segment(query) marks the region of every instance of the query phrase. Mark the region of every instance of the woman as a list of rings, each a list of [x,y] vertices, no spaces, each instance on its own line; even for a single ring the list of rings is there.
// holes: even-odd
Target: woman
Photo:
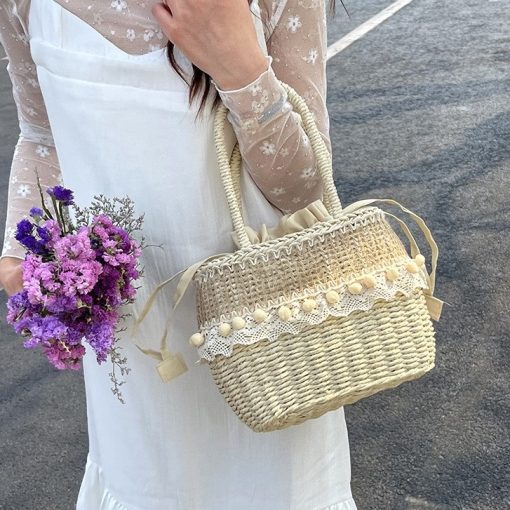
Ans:
[[[217,92],[225,104],[245,163],[241,184],[248,225],[275,224],[283,213],[296,211],[323,195],[309,141],[277,77],[294,87],[308,102],[329,149],[329,123],[326,105],[326,17],[324,4],[316,0],[280,0],[249,4],[241,0],[168,0],[164,3],[147,0],[6,0],[0,6],[0,38],[7,55],[21,131],[12,162],[4,243],[0,264],[0,283],[9,296],[21,289],[20,264],[24,252],[13,237],[16,224],[38,200],[33,169],[37,168],[44,188],[61,182],[74,191],[77,204],[86,205],[95,194],[131,196],[139,212],[145,212],[144,234],[153,246],[162,245],[164,249],[144,249],[145,284],[139,288],[135,308],[139,310],[157,283],[208,255],[233,250],[232,225],[215,160],[211,104]],[[165,385],[154,369],[156,361],[142,354],[127,335],[120,338],[131,371],[122,392],[126,403],[122,406],[110,392],[109,366],[98,365],[88,346],[83,362],[87,403],[89,451],[76,507],[81,510],[356,510],[351,494],[349,448],[343,408],[296,426],[271,433],[255,433],[240,421],[217,390],[205,366],[194,363],[196,355],[189,343],[182,349],[189,371]],[[146,345],[152,347],[166,320],[173,290],[160,294],[143,328]],[[172,326],[171,339],[183,340],[197,329],[192,291],[186,293]],[[214,86],[200,90],[201,80]],[[230,151],[236,138],[228,140]]]

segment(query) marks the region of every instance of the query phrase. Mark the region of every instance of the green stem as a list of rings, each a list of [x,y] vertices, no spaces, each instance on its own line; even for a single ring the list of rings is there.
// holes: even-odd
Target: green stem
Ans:
[[[61,202],[58,202],[58,212],[61,218],[62,226],[62,231],[63,235],[66,235],[67,233],[65,222],[65,219],[63,213],[63,207]]]
[[[51,195],[51,199],[56,216],[57,222],[63,234],[63,232],[64,226],[63,228],[62,220],[58,212],[58,207],[56,199],[52,196]]]
[[[35,171],[37,182],[37,184],[41,200],[41,207],[46,214],[50,219],[54,219],[51,213],[47,207],[44,198],[42,188],[40,182],[39,176],[36,167]]]

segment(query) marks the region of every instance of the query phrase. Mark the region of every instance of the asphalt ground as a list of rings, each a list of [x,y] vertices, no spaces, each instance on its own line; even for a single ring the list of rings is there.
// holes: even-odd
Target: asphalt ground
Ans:
[[[385,391],[345,408],[349,431],[352,465],[352,488],[359,510],[448,509],[477,510],[510,510],[510,376],[509,254],[510,210],[510,54],[509,1],[497,0],[481,2],[416,0],[328,61],[328,103],[336,182],[344,206],[363,198],[394,198],[424,218],[440,247],[435,295],[447,302],[439,322],[434,322],[437,340],[436,368],[420,379]],[[0,325],[0,442],[0,509],[73,509],[85,463],[87,448],[84,384],[80,374],[55,371],[41,355],[25,350],[2,318]],[[9,168],[18,131],[8,74],[2,66],[0,73],[0,224],[4,223]],[[351,17],[347,18],[338,0],[336,17],[329,19],[329,45],[392,3],[380,0],[364,1],[344,0]],[[409,225],[429,262],[430,253],[419,229]],[[5,297],[2,292],[0,306],[5,309]]]

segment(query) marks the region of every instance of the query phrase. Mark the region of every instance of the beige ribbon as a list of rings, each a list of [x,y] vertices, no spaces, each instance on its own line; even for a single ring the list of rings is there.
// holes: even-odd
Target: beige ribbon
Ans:
[[[172,379],[182,374],[188,370],[187,366],[181,353],[173,353],[166,347],[166,340],[168,333],[170,319],[175,311],[194,275],[200,266],[209,260],[225,255],[229,255],[232,253],[227,252],[213,255],[201,260],[190,266],[176,273],[169,278],[158,284],[151,294],[146,302],[140,315],[135,318],[131,334],[134,338],[139,328],[139,326],[153,305],[157,294],[164,286],[174,280],[179,274],[183,273],[173,296],[174,304],[166,322],[164,331],[160,341],[160,348],[158,352],[154,350],[142,347],[135,343],[136,347],[143,353],[160,361],[156,367],[160,376],[164,382],[168,382]]]
[[[403,211],[410,215],[418,225],[422,231],[431,249],[432,259],[432,269],[430,274],[426,271],[426,278],[428,285],[428,289],[424,289],[424,293],[429,313],[433,320],[439,321],[442,312],[442,308],[445,303],[451,306],[450,304],[445,302],[434,296],[436,272],[439,250],[430,230],[425,223],[423,219],[393,199],[366,199],[355,202],[342,210],[343,213],[348,213],[375,202],[386,202],[398,206]],[[386,214],[394,218],[402,228],[410,243],[411,249],[411,257],[415,257],[420,252],[417,244],[411,232],[405,223],[399,218],[385,211]]]
[[[249,238],[252,244],[262,243],[270,239],[274,239],[279,238],[287,234],[301,231],[319,222],[334,220],[328,211],[322,200],[318,199],[307,206],[299,210],[281,217],[277,225],[269,228],[264,223],[260,228],[260,234],[248,225],[245,226]],[[232,237],[237,247],[240,248],[240,243],[236,233],[232,231]]]
[[[232,254],[231,252],[223,252],[205,258],[180,271],[157,285],[149,297],[139,317],[135,318],[132,334],[136,334],[140,324],[151,308],[158,292],[167,284],[174,280],[178,275],[182,274],[173,297],[173,307],[167,319],[165,329],[161,338],[159,351],[143,348],[135,344],[141,352],[160,361],[157,369],[163,381],[167,382],[188,370],[181,353],[174,354],[166,348],[169,321],[176,309],[198,269],[206,262],[210,260]],[[327,221],[333,219],[320,199],[313,202],[304,208],[281,217],[277,225],[269,228],[263,224],[259,233],[247,225],[245,225],[250,240],[253,244],[280,237],[286,234],[299,231],[311,226],[319,221]],[[424,292],[429,313],[433,320],[438,321],[441,315],[444,302],[433,295],[435,284],[436,271],[439,252],[438,247],[423,219],[393,199],[365,199],[353,203],[341,210],[344,215],[376,202],[384,202],[396,205],[409,215],[418,224],[430,246],[432,255],[432,270],[430,274],[425,270],[428,287]],[[411,249],[411,257],[415,257],[420,252],[417,244],[410,230],[404,221],[392,214],[384,211],[388,215],[394,218],[399,224],[409,240]],[[236,234],[232,232],[232,238],[239,248],[239,243]],[[201,359],[195,363],[201,363]]]

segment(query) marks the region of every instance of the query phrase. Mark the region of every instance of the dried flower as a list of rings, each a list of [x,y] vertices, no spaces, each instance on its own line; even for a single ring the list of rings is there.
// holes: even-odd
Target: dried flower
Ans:
[[[48,194],[56,200],[62,202],[62,204],[67,206],[73,204],[73,192],[68,189],[58,185],[46,189]]]
[[[143,237],[139,243],[133,237],[133,232],[142,228],[143,216],[134,218],[134,205],[129,198],[109,200],[102,195],[94,197],[90,208],[81,209],[74,203],[72,190],[59,186],[46,189],[53,205],[53,214],[45,202],[38,176],[36,176],[43,208],[33,207],[29,210],[31,219],[23,219],[17,224],[16,239],[28,250],[21,264],[23,272],[23,290],[9,297],[7,320],[18,334],[25,338],[23,345],[27,348],[41,347],[48,360],[58,369],[78,370],[86,351],[82,341],[88,342],[95,352],[98,363],[103,363],[109,356],[114,367],[110,374],[113,385],[112,392],[124,403],[119,387],[125,382],[117,379],[115,367],[119,367],[122,376],[131,370],[125,366],[127,359],[120,355],[116,335],[119,322],[129,314],[120,315],[121,307],[134,301],[136,290],[134,283],[143,273],[138,266],[142,249],[146,246]],[[73,225],[67,208],[71,205],[75,208],[77,221]]]

